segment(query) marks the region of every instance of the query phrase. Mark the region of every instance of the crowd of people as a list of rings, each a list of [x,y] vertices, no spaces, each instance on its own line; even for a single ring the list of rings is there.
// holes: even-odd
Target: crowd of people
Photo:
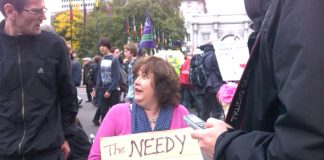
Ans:
[[[248,43],[251,56],[239,83],[233,82],[228,83],[223,80],[212,44],[206,44],[199,47],[203,52],[201,56],[187,53],[183,64],[153,56],[137,56],[138,46],[131,42],[124,45],[122,52],[116,47],[112,47],[109,39],[105,37],[99,38],[99,48],[101,55],[90,58],[84,57],[81,64],[75,51],[71,50],[64,40],[55,33],[41,30],[40,24],[46,19],[44,0],[0,0],[0,10],[5,18],[0,25],[0,160],[14,159],[35,160],[43,160],[84,159],[99,160],[101,156],[100,145],[100,138],[139,133],[175,129],[188,127],[182,116],[189,114],[190,108],[195,108],[198,117],[206,121],[204,129],[191,131],[192,138],[197,139],[205,159],[310,159],[319,160],[324,158],[324,129],[322,125],[323,110],[324,74],[320,73],[324,66],[323,50],[324,34],[323,30],[324,2],[316,0],[245,0],[246,12],[253,22],[251,27],[256,31],[250,35]],[[79,107],[76,87],[80,86],[82,81],[86,87],[87,101],[92,103],[97,109],[92,121],[99,127],[92,145],[89,140],[77,116]]]
[[[99,126],[97,133],[93,140],[92,148],[89,154],[89,159],[100,159],[100,138],[114,136],[143,132],[165,130],[188,127],[182,119],[184,115],[189,114],[190,109],[195,109],[195,112],[201,119],[206,120],[211,117],[218,119],[224,120],[238,83],[233,82],[227,83],[223,81],[219,69],[215,55],[215,51],[212,44],[206,44],[198,48],[202,51],[202,62],[206,72],[206,80],[205,85],[196,85],[190,82],[189,78],[191,57],[196,56],[191,53],[185,54],[183,64],[175,63],[176,61],[170,57],[165,59],[154,56],[137,56],[138,49],[136,44],[131,42],[124,45],[122,54],[117,47],[111,47],[111,44],[107,37],[102,37],[99,41],[99,48],[102,56],[96,56],[92,59],[87,57],[82,59],[83,71],[83,84],[85,85],[88,102],[92,102],[97,108],[96,112],[92,121],[95,126]],[[72,76],[75,86],[79,86],[81,82],[81,65],[76,59],[76,53],[70,50],[70,55],[72,70]],[[127,78],[127,89],[122,90],[120,84],[120,80],[122,76],[120,71],[126,72]],[[181,81],[181,76],[186,76],[186,82]],[[126,121],[118,121],[121,118]]]

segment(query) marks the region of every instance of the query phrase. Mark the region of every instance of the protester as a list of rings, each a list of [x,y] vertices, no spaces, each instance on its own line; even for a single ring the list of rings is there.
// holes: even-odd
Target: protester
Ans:
[[[114,47],[113,48],[112,46],[111,51],[114,57],[118,58],[119,61],[121,65],[121,68],[123,68],[123,64],[122,66],[124,58],[124,54],[121,53],[119,49],[120,48]]]
[[[181,128],[187,127],[183,120],[183,116],[188,114],[188,110],[183,106],[179,104],[180,99],[178,81],[175,70],[173,68],[169,63],[158,57],[147,57],[139,59],[134,67],[133,72],[134,76],[136,77],[134,83],[134,96],[135,94],[134,103],[124,103],[116,105],[110,109],[98,130],[89,155],[89,160],[96,160],[100,159],[100,138],[146,132],[166,130]]]
[[[197,86],[197,92],[198,92],[202,93],[203,97],[202,102],[203,106],[201,108],[201,115],[200,115],[203,120],[207,120],[209,117],[213,117],[219,119],[224,119],[223,111],[221,105],[215,96],[217,93],[220,87],[224,82],[219,68],[214,49],[213,44],[209,43],[203,45],[199,47],[203,52],[203,66],[206,73],[207,78],[206,83],[204,86]]]
[[[87,135],[81,124],[80,120],[77,117],[75,121],[76,125],[76,133],[73,137],[68,139],[68,142],[70,146],[71,150],[71,151],[67,159],[68,160],[86,160],[88,156],[89,152],[91,148],[91,144]]]
[[[75,121],[76,125],[75,131],[73,136],[66,139],[68,143],[70,148],[70,152],[67,158],[67,160],[78,160],[87,159],[91,146],[89,139],[89,138],[86,133],[82,127],[81,123],[78,118],[77,116]],[[42,32],[43,31],[49,32],[53,34],[58,35],[55,31],[53,27],[50,25],[42,25],[41,28]],[[67,45],[67,52],[69,53],[71,52],[69,52],[71,48]],[[66,43],[65,39],[61,37],[65,42]]]
[[[78,87],[81,85],[82,72],[82,68],[81,64],[77,59],[77,54],[73,49],[70,54],[71,63],[72,69],[72,76],[75,86]]]
[[[127,74],[127,78],[128,88],[126,97],[126,101],[128,101],[131,103],[133,102],[134,98],[134,88],[133,84],[134,80],[132,71],[133,69],[133,67],[136,62],[136,58],[137,48],[136,44],[132,43],[126,43],[128,44],[124,45],[124,51],[125,57],[127,60],[127,62],[123,65],[126,67],[124,67]]]
[[[95,81],[92,80],[93,75],[92,75],[97,66],[95,62],[90,58],[88,57],[86,57],[82,59],[83,63],[83,85],[87,86],[86,87],[87,100],[88,99],[86,102],[92,102],[92,97],[91,93],[93,90]]]
[[[167,54],[166,60],[173,66],[178,76],[180,75],[180,70],[181,66],[184,62],[184,58],[183,53],[181,50],[181,42],[177,41],[172,43],[172,49],[169,54]]]
[[[192,137],[199,140],[200,147],[206,155],[214,159],[231,159],[286,160],[290,159],[299,160],[320,160],[324,159],[324,129],[323,125],[324,101],[323,95],[324,91],[324,75],[322,72],[324,68],[324,34],[323,30],[324,22],[324,1],[310,0],[272,0],[271,4],[260,29],[260,41],[258,46],[255,51],[251,55],[255,61],[247,64],[255,65],[249,70],[251,74],[248,81],[241,81],[237,89],[237,93],[246,94],[244,97],[239,97],[238,101],[234,98],[227,119],[227,123],[232,123],[234,119],[242,119],[239,127],[235,127],[233,131],[228,124],[222,121],[211,119],[204,125],[207,129],[193,132]],[[241,104],[240,110],[236,115],[243,109],[246,110],[242,116],[230,116],[231,108]],[[254,4],[259,0],[250,0],[250,4]],[[240,91],[240,87],[244,87],[248,87],[244,90]]]
[[[94,65],[93,70],[91,73],[91,75],[89,79],[89,81],[90,79],[92,84],[93,82],[93,86],[92,91],[94,91],[96,87],[97,78],[100,65],[100,64],[102,57],[98,55],[94,57],[93,60],[94,63],[92,64]],[[97,104],[97,100],[95,96],[92,96],[93,101],[92,104],[97,107],[98,106]],[[98,119],[99,121],[99,118]]]
[[[94,64],[94,69],[91,73],[89,80],[94,84],[92,90],[93,91],[94,91],[96,87],[97,89],[96,85],[98,73],[100,67],[100,63],[102,58],[101,56],[96,56],[93,58],[95,63]],[[94,117],[92,121],[95,126],[99,126],[100,124],[99,120],[100,120],[101,111],[97,101],[97,97],[92,93],[92,97],[93,101],[92,104],[96,107],[97,107]]]
[[[194,87],[190,82],[189,80],[190,66],[191,56],[186,56],[185,62],[181,65],[180,70],[179,81],[181,89],[180,88],[181,98],[181,104],[182,104],[188,108],[192,108],[194,105],[194,97],[193,93],[195,88]]]
[[[120,56],[120,50],[116,47],[112,47],[111,51],[114,57],[119,58]]]
[[[121,57],[120,50],[116,47],[112,47],[111,51],[114,57],[119,60],[120,64],[120,70],[119,68],[120,73],[119,84],[118,92],[120,99],[120,100],[118,101],[123,102],[125,98],[125,93],[126,93],[128,89],[127,80],[127,74],[125,70],[124,69],[122,55]]]
[[[119,59],[114,58],[114,57],[110,51],[111,46],[109,41],[108,38],[104,37],[99,40],[100,52],[102,53],[103,57],[100,64],[100,69],[99,67],[95,91],[93,93],[94,96],[96,96],[98,105],[99,105],[101,113],[101,120],[103,119],[110,108],[114,105],[118,103],[119,103],[120,98],[119,97],[118,89],[119,85],[120,69],[120,64],[118,60]]]
[[[46,7],[43,0],[0,0],[0,10],[5,18],[0,24],[0,92],[0,140],[0,160],[14,159],[37,160],[62,160],[68,157],[70,149],[67,139],[72,138],[75,133],[75,125],[74,121],[78,110],[76,99],[76,89],[73,83],[67,50],[64,41],[56,35],[48,32],[41,31],[40,25],[45,18]]]
[[[70,49],[71,53],[70,51],[71,68],[72,78],[74,83],[76,87],[79,87],[81,84],[82,72],[82,68],[81,64],[77,59],[77,54],[74,50]],[[83,100],[80,96],[77,96],[78,103],[80,108],[82,107],[81,104]]]
[[[271,2],[271,0],[244,0],[246,11],[248,16],[252,21],[252,25],[251,23],[250,27],[253,31],[249,36],[247,44],[249,51],[250,54],[252,49],[254,43],[255,43],[257,36],[260,31],[261,25],[267,11]]]
[[[41,26],[41,30],[44,31],[52,33],[56,35],[58,35],[53,26],[48,24],[42,24]]]
[[[230,82],[223,84],[220,88],[216,96],[216,97],[222,106],[223,108],[225,118],[227,114],[235,92],[237,87],[237,83],[233,82]]]

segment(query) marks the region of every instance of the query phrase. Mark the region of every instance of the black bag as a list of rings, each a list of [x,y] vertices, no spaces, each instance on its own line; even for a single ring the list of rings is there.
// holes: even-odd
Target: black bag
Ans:
[[[90,85],[88,86],[93,86],[95,82],[93,82],[93,76],[94,72],[93,74],[94,70],[93,68],[90,68],[88,72],[85,77],[86,84]]]
[[[67,140],[69,144],[71,151],[69,155],[67,160],[86,160],[90,151],[91,147],[91,144],[87,135],[85,131],[79,126],[76,127],[77,131],[74,133],[76,133],[72,138],[68,138]]]
[[[120,91],[125,92],[129,91],[128,90],[127,78],[127,74],[121,67],[120,69],[120,74],[119,83]]]
[[[190,67],[189,79],[192,85],[196,86],[197,87],[202,87],[206,86],[207,79],[207,75],[206,68],[204,64],[204,55],[202,54],[196,54],[195,56],[194,54],[191,60]]]
[[[246,106],[247,90],[249,84],[250,78],[253,72],[253,69],[256,67],[257,61],[259,58],[260,39],[260,35],[259,33],[254,44],[251,51],[251,55],[248,61],[237,88],[230,106],[228,113],[226,117],[225,122],[229,124],[235,129],[241,129],[244,123]]]

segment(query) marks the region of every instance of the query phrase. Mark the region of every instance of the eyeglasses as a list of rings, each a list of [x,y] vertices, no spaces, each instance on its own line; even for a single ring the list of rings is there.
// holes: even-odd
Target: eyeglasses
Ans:
[[[43,8],[39,9],[22,9],[22,10],[34,15],[42,15],[46,13],[47,12],[47,8]]]

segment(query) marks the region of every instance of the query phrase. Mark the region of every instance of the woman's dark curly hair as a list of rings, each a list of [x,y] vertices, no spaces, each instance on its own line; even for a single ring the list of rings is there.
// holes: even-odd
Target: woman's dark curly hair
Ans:
[[[171,65],[170,63],[158,57],[150,56],[147,57],[143,57],[138,59],[136,64],[134,65],[133,72],[134,77],[136,78],[140,69],[143,73],[147,74],[152,73],[154,78],[153,80],[154,84],[151,84],[156,87],[154,87],[154,91],[161,106],[174,106],[180,103],[180,87],[178,81],[178,76],[175,71],[175,70]]]

